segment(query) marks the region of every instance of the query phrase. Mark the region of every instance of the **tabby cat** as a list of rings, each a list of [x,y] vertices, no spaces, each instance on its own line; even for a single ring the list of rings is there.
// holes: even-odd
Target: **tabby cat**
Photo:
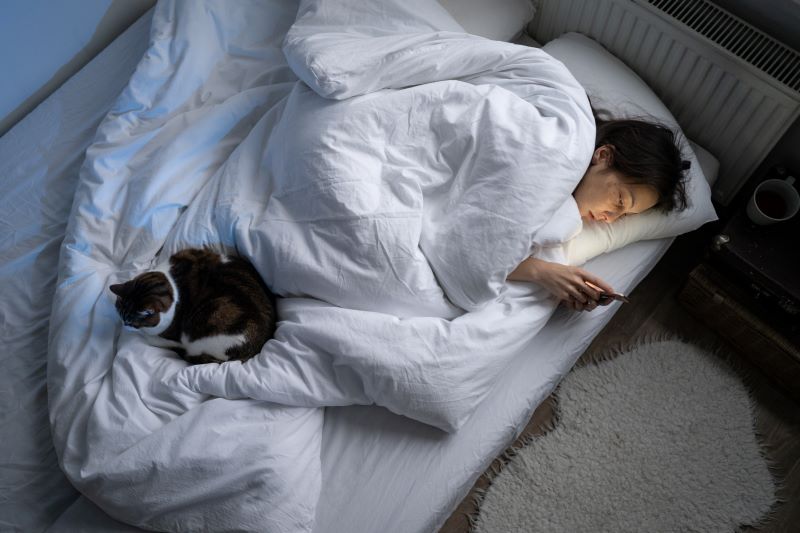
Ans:
[[[144,273],[127,282],[110,286],[110,290],[117,296],[116,308],[125,326],[146,334],[159,337],[157,344],[173,349],[189,363],[217,363],[232,360],[245,360],[258,354],[265,343],[273,334],[276,326],[275,298],[251,263],[242,257],[222,255],[207,249],[185,249],[170,256],[168,267]]]

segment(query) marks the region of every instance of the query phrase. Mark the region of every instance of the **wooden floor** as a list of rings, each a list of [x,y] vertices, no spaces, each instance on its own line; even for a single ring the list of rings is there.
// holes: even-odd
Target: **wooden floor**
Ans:
[[[737,351],[690,315],[676,299],[689,273],[700,261],[711,235],[706,231],[683,236],[677,239],[664,257],[645,280],[641,282],[631,295],[631,303],[623,306],[590,346],[577,365],[609,356],[613,348],[619,348],[644,337],[674,336],[700,346],[715,348],[728,355],[727,360],[740,372],[756,399],[756,429],[773,469],[773,473],[781,485],[777,494],[781,502],[773,510],[772,517],[758,528],[742,527],[741,531],[778,532],[800,532],[800,404],[787,395]],[[475,493],[490,486],[493,473],[502,469],[504,461],[499,457],[478,480],[469,495],[464,499],[441,529],[439,533],[466,533],[470,531],[469,517],[478,511],[474,501]],[[555,399],[552,395],[538,407],[516,445],[521,445],[524,439],[544,434],[548,426],[554,422]]]

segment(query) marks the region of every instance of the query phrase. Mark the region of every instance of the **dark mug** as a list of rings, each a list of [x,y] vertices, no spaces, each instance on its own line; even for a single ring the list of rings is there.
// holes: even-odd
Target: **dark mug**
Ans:
[[[789,177],[784,180],[778,179],[769,179],[759,184],[750,199],[747,206],[747,215],[753,223],[760,225],[767,225],[788,220],[794,216],[800,208],[800,193],[793,187],[794,177]]]

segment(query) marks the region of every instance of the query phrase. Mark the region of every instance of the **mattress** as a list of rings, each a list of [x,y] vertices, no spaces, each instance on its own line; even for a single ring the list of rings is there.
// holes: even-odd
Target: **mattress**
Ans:
[[[58,468],[49,433],[45,369],[48,324],[59,250],[83,153],[93,138],[95,129],[129,78],[147,45],[150,13],[137,22],[32,113],[0,139],[0,223],[3,229],[0,239],[0,309],[4,370],[0,377],[0,432],[15,437],[6,441],[6,452],[0,460],[0,529],[26,531],[132,531],[136,530],[112,519],[73,489]],[[559,309],[530,345],[507,367],[491,393],[458,433],[449,434],[374,406],[327,408],[322,446],[323,485],[314,530],[321,532],[366,531],[434,531],[444,522],[481,473],[524,427],[534,409],[551,392],[622,303],[579,314]],[[624,292],[630,292],[660,259],[671,240],[639,242],[593,260],[585,267]]]
[[[53,449],[49,426],[46,381],[46,358],[50,311],[57,274],[56,267],[81,163],[97,127],[132,74],[147,45],[150,13],[142,18],[0,139],[0,311],[0,334],[4,369],[0,376],[0,421],[4,452],[0,460],[0,531],[42,531],[58,518],[79,496],[61,472]]]

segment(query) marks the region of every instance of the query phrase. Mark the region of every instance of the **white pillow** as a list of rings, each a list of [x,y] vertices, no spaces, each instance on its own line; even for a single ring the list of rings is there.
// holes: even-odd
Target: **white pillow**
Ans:
[[[702,171],[710,187],[713,186],[718,176],[719,166],[720,165],[719,161],[715,156],[699,145],[690,139],[687,139],[699,162]]]
[[[534,17],[535,11],[531,0],[437,0],[468,33],[499,41],[510,41],[520,33]]]
[[[588,37],[575,33],[567,33],[547,43],[542,49],[563,63],[584,87],[599,115],[604,118],[639,118],[656,121],[680,131],[677,122],[662,102],[636,74],[599,44]],[[689,206],[684,210],[666,214],[653,210],[619,219],[612,224],[584,222],[584,229],[572,240],[564,245],[568,264],[582,264],[593,257],[619,248],[635,241],[671,237],[694,230],[706,223],[718,219],[712,203],[710,187],[695,153],[684,139],[681,147],[684,159],[691,161],[686,187]]]

